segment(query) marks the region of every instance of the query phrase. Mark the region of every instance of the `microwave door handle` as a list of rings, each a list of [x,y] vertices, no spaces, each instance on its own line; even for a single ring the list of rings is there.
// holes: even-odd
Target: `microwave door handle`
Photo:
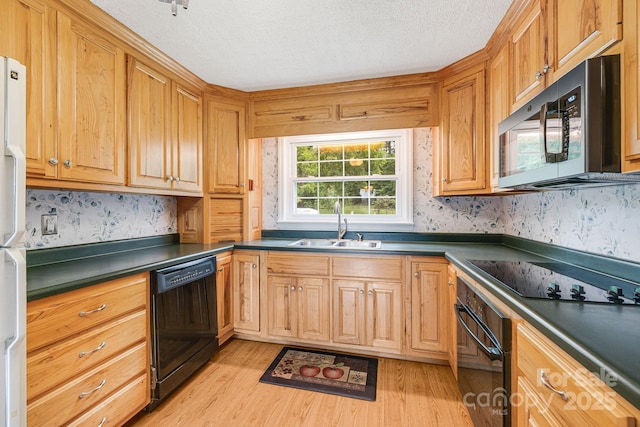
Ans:
[[[548,148],[547,133],[547,123],[548,107],[548,103],[544,102],[540,109],[540,132],[542,136],[542,141],[544,150],[545,158],[546,163],[551,163],[555,162],[555,154],[549,152]]]
[[[484,330],[486,330],[486,326],[481,323],[480,319],[477,319],[472,313],[465,305],[461,304],[455,304],[456,313],[459,323],[464,327],[467,332],[476,343],[481,350],[485,353],[490,360],[500,360],[502,357],[502,351],[497,347],[489,347],[480,340],[473,332],[469,326],[464,320],[461,313],[464,312],[468,314],[471,318],[476,323]]]

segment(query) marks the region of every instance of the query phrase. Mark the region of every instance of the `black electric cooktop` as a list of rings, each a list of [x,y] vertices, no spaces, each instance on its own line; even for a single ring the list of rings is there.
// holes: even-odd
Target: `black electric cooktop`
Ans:
[[[470,263],[492,276],[523,297],[594,303],[625,304],[633,304],[640,305],[640,285],[628,281],[585,269],[557,262],[496,261],[470,260]]]

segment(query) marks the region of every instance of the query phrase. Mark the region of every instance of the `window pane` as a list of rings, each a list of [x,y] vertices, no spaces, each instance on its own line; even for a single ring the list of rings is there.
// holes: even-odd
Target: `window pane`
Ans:
[[[371,181],[371,185],[375,191],[375,197],[396,197],[397,194],[396,187],[397,184],[395,180],[390,180],[388,181]]]
[[[342,182],[319,182],[319,195],[322,197],[332,197],[337,199],[342,197]]]
[[[323,199],[319,199],[319,208],[320,214],[333,214],[335,202],[337,201],[337,198],[321,198]]]
[[[318,165],[317,161],[312,163],[298,163],[297,168],[297,177],[318,177]]]
[[[343,160],[343,144],[337,144],[335,145],[325,145],[320,147],[320,160]]]
[[[361,193],[360,190],[368,185],[368,181],[346,181],[344,187],[345,185],[345,197],[360,197]]]
[[[371,153],[370,158],[395,158],[396,151],[395,148],[395,141],[382,141],[377,143],[373,143],[370,145],[371,149]]]
[[[345,176],[368,176],[369,172],[368,170],[369,166],[369,161],[361,159],[352,159],[345,163]]]
[[[296,210],[296,214],[315,215],[319,213],[318,206],[318,199],[300,199],[300,197],[297,201]]]
[[[382,215],[395,215],[397,209],[396,204],[397,202],[395,198],[376,198],[371,200],[371,214]]]
[[[318,146],[297,146],[296,151],[296,158],[298,162],[307,161],[317,161],[318,157]]]
[[[333,161],[329,162],[320,162],[320,177],[328,177],[343,176],[343,161]]]
[[[386,159],[382,160],[371,160],[371,175],[395,175],[395,159]]]
[[[314,182],[307,182],[303,183],[296,183],[296,194],[298,198],[307,197],[318,197],[318,183]]]

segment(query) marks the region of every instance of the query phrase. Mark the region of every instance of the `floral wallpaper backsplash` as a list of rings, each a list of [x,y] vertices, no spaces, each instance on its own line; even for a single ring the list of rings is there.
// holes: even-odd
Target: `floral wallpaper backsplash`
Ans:
[[[432,197],[432,154],[433,134],[437,129],[421,128],[414,130],[413,166],[414,176],[414,224],[413,231],[423,233],[502,233],[588,252],[640,262],[640,184],[636,184],[512,195],[483,197]],[[263,229],[277,229],[278,199],[277,138],[263,139],[263,189]]]
[[[26,223],[25,246],[28,250],[91,243],[177,233],[177,203],[175,197],[143,195],[37,190],[27,190],[26,199]],[[57,214],[57,234],[42,235],[42,214]]]

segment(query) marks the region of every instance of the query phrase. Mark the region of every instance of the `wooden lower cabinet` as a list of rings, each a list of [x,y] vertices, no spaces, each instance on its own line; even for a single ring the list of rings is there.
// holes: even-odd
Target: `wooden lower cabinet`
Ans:
[[[334,328],[333,342],[338,343],[367,346],[379,349],[398,351],[402,348],[402,327],[403,323],[402,308],[402,282],[384,282],[368,280],[338,279],[333,281],[333,310]]]
[[[438,262],[425,259],[412,258],[411,267],[412,278],[411,283],[411,350],[438,353],[444,357],[448,348],[448,341],[449,333],[448,328],[449,316],[448,305],[449,298],[447,286],[447,270],[448,262],[443,259]]]
[[[226,252],[221,254],[217,255],[216,260],[217,267],[216,272],[216,292],[217,308],[218,336],[219,344],[223,344],[233,335],[234,327],[234,318],[233,305],[234,301],[233,294],[233,283],[231,279],[232,263],[232,257],[231,252]]]
[[[270,275],[267,280],[268,328],[269,335],[281,337],[292,338],[322,342],[328,342],[330,334],[330,299],[329,282],[328,278],[285,276]]]
[[[27,311],[27,417],[30,426],[84,425],[84,420],[106,425],[120,425],[144,408],[150,402],[149,373],[149,317],[148,313],[149,281],[147,272],[41,299],[28,303]]]
[[[259,252],[251,251],[236,251],[233,255],[232,268],[233,294],[234,330],[246,333],[260,333],[260,256]]]
[[[519,393],[513,407],[517,426],[635,426],[640,418],[640,412],[623,399],[593,373],[589,371],[532,327],[524,322],[517,325],[516,368],[516,386]]]

